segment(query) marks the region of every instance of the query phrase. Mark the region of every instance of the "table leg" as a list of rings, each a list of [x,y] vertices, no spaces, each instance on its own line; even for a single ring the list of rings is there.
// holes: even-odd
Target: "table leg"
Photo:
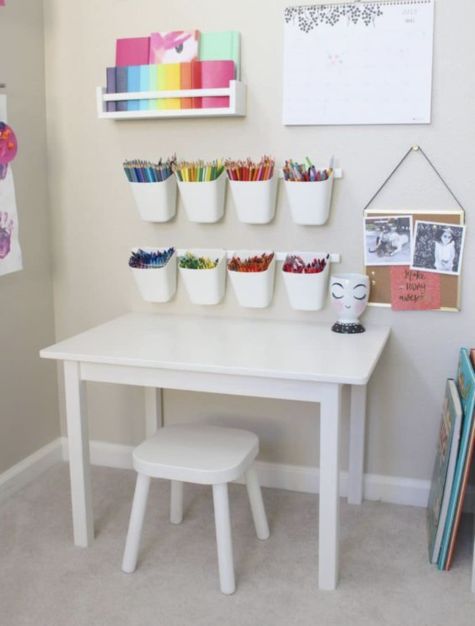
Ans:
[[[339,540],[339,461],[341,418],[341,384],[330,385],[320,404],[320,486],[319,505],[319,588],[323,590],[332,590],[336,588],[338,580]]]
[[[146,438],[150,437],[156,432],[157,428],[161,427],[163,423],[162,417],[162,390],[159,388],[149,387],[145,387],[145,402]]]
[[[80,378],[79,362],[65,361],[64,366],[67,427],[69,454],[71,493],[74,539],[75,546],[88,547],[94,539],[93,517],[91,489],[88,427],[86,409],[85,385]]]
[[[351,504],[361,504],[363,499],[364,481],[364,472],[365,431],[366,411],[366,385],[352,385],[351,390],[350,438],[349,452],[348,493],[348,502]]]

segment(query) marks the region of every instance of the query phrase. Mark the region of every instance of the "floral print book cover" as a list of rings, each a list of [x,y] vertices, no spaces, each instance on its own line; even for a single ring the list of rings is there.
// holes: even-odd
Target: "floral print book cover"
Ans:
[[[11,273],[22,269],[22,258],[18,235],[18,221],[12,164],[17,154],[18,146],[14,129],[6,122],[6,95],[0,95],[0,275]]]

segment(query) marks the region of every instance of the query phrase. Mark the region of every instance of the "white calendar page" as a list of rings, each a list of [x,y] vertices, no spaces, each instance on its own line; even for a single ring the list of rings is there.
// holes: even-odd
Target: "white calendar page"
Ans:
[[[391,2],[365,2],[289,7],[284,10],[283,123],[287,125],[381,124],[430,124],[431,100],[434,0],[395,0]]]

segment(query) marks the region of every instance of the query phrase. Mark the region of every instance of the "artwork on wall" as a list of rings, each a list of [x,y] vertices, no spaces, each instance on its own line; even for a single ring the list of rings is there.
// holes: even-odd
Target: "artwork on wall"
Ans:
[[[0,93],[0,275],[8,274],[22,269],[22,258],[18,235],[18,219],[13,174],[11,164],[17,154],[17,141],[14,131],[7,123],[6,95]]]
[[[287,125],[355,124],[423,124],[431,122],[431,102],[434,0],[394,0],[390,2],[373,1],[286,7],[284,11],[283,123]]]

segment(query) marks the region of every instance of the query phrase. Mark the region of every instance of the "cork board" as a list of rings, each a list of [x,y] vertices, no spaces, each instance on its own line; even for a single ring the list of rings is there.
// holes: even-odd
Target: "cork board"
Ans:
[[[409,211],[392,211],[371,209],[364,212],[364,217],[382,216],[386,217],[412,215],[412,224],[414,229],[416,221],[423,221],[461,225],[464,225],[464,212],[460,210],[453,210],[445,212]],[[369,305],[391,306],[391,267],[369,265],[365,268],[370,280],[370,288]],[[460,311],[460,292],[461,276],[440,274],[441,305],[439,311]]]

